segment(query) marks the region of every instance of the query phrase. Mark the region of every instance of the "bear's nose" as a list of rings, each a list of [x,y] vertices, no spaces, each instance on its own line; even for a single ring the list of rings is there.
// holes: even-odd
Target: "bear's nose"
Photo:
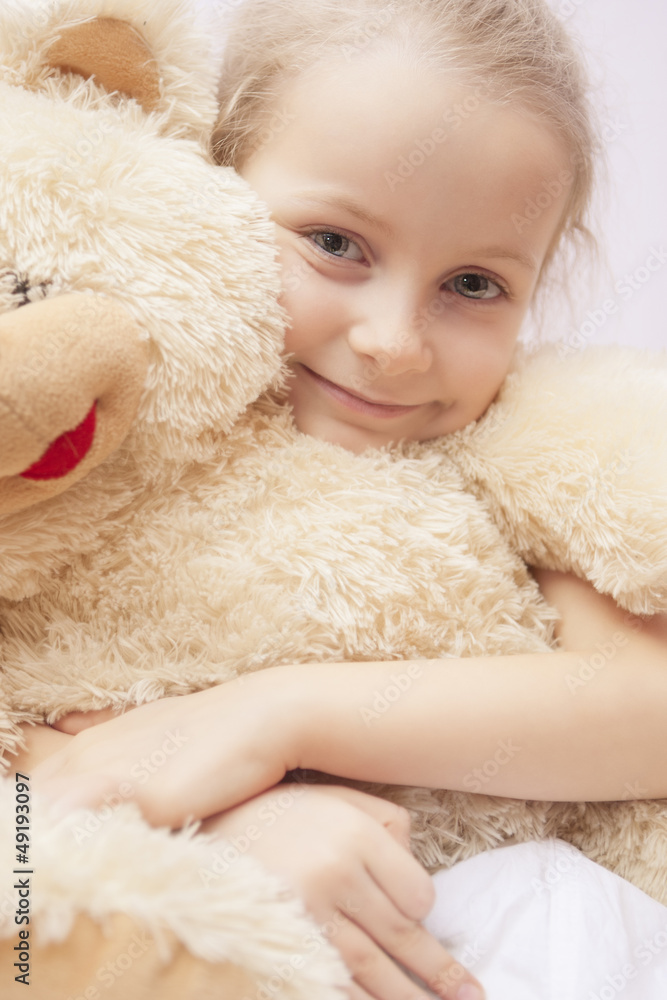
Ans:
[[[141,329],[120,303],[106,296],[73,293],[36,302],[0,316],[0,478],[15,477],[41,481],[66,477],[89,457],[96,466],[124,440],[135,417],[147,370],[147,352]]]

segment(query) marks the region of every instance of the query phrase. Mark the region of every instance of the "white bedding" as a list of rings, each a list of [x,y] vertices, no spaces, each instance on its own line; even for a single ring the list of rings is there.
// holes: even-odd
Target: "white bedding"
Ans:
[[[667,1000],[667,908],[621,878],[595,864],[562,840],[550,840],[500,848],[474,857],[434,876],[438,899],[424,925],[483,983],[489,1000],[624,1000]]]

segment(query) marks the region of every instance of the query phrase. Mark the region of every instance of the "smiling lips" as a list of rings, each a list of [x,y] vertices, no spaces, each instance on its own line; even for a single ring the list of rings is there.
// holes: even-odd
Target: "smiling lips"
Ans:
[[[392,418],[407,414],[420,408],[421,404],[416,406],[405,406],[373,402],[362,398],[351,393],[345,389],[315,373],[301,363],[301,367],[316,384],[329,396],[347,408],[365,414],[386,419]]]

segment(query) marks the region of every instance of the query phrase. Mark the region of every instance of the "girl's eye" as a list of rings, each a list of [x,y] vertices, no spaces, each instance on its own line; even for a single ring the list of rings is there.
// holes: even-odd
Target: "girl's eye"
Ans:
[[[461,274],[447,282],[447,286],[451,286],[456,293],[466,298],[479,299],[494,299],[504,294],[503,289],[491,279],[480,273],[473,272]]]
[[[349,260],[359,261],[364,259],[362,251],[357,244],[342,234],[335,231],[314,231],[307,235],[311,239],[327,254]],[[356,250],[357,256],[346,256],[350,249]]]

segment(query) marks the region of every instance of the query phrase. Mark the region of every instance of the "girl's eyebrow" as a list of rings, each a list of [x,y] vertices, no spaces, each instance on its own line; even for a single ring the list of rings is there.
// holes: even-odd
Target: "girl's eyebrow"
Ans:
[[[325,205],[341,209],[369,224],[390,239],[394,237],[394,230],[386,221],[371,213],[353,198],[341,193],[332,193],[313,191],[307,191],[290,199],[295,202],[316,205]],[[538,264],[534,257],[527,251],[501,246],[490,246],[477,249],[469,255],[472,259],[480,257],[511,260],[529,270],[536,271]]]
[[[350,214],[355,216],[373,227],[388,238],[394,237],[394,231],[388,223],[367,210],[353,198],[341,193],[328,193],[315,191],[313,192],[305,192],[301,195],[295,197],[291,200],[311,204],[320,204],[342,209]]]
[[[491,246],[478,249],[474,252],[473,257],[484,257],[496,259],[507,259],[515,262],[530,270],[537,270],[538,264],[535,258],[527,251],[523,251],[519,249],[511,249],[501,246]]]

